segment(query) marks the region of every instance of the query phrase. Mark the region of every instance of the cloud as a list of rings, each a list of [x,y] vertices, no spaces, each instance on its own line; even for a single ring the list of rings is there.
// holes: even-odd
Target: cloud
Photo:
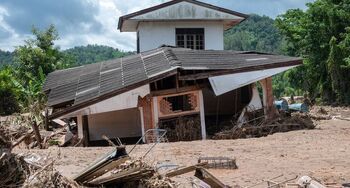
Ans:
[[[51,24],[55,24],[60,36],[60,40],[55,43],[63,49],[81,45],[94,44],[99,44],[111,46],[124,50],[135,50],[136,42],[136,34],[124,32],[120,33],[117,29],[118,18],[123,15],[137,11],[167,1],[167,0],[91,0],[8,0],[1,0],[0,5],[0,49],[5,50],[13,50],[15,46],[23,44],[23,40],[27,39],[32,35],[30,31],[33,25],[41,29],[45,28]],[[305,3],[313,0],[252,0],[248,1],[238,0],[202,0],[205,2],[244,13],[253,13],[275,17],[290,8],[305,8]]]

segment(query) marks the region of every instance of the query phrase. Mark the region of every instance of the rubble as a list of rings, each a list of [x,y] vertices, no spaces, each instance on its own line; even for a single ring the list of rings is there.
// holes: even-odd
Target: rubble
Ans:
[[[225,130],[217,133],[211,138],[216,139],[235,139],[242,138],[261,137],[278,132],[283,132],[295,130],[308,129],[314,129],[315,126],[312,120],[306,115],[299,113],[294,113],[290,116],[282,116],[271,121],[267,121],[260,117],[260,121],[249,121],[240,126],[235,125],[234,127],[229,130]]]
[[[59,172],[54,169],[54,161],[53,161],[46,163],[47,161],[41,161],[42,163],[38,162],[40,161],[40,157],[36,156],[24,156],[16,154],[11,153],[12,145],[11,138],[12,134],[3,127],[5,126],[0,126],[0,134],[1,138],[0,147],[1,147],[0,154],[0,187],[35,187],[42,188],[46,187],[69,188],[74,188],[80,186],[67,178],[63,177]],[[44,162],[47,164],[42,164]]]

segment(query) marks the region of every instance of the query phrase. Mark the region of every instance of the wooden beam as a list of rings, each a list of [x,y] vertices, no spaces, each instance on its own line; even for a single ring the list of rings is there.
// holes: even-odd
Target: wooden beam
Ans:
[[[202,162],[204,163],[199,163],[195,165],[190,166],[182,168],[166,173],[165,176],[171,178],[169,177],[174,177],[180,175],[191,172],[192,171],[196,170],[196,168],[205,166],[209,163],[206,162]]]
[[[186,92],[198,90],[206,86],[205,85],[205,84],[201,85],[198,85],[188,86],[176,88],[163,90],[153,91],[151,93],[152,96],[158,96],[169,95],[173,94]]]
[[[88,117],[89,116],[85,115],[83,116],[82,117],[83,133],[84,142],[84,146],[86,147],[89,146],[89,132],[88,121]]]
[[[200,167],[201,168],[196,168],[195,174],[195,178],[196,177],[203,181],[209,185],[214,188],[226,188],[230,187],[228,186],[223,183],[210,173],[206,170],[205,169]]]
[[[259,81],[262,87],[263,93],[263,97],[264,111],[266,119],[272,119],[274,118],[276,114],[276,110],[273,103],[274,103],[274,99],[272,87],[272,77],[269,77]]]

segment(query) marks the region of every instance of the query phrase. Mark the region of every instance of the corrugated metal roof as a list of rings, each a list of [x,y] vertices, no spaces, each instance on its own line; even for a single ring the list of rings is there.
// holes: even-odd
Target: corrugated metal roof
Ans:
[[[247,52],[207,50],[193,50],[177,48],[164,47],[118,59],[111,60],[69,69],[56,71],[48,75],[46,82],[43,87],[43,90],[48,93],[48,105],[53,106],[72,101],[73,106],[117,91],[150,79],[154,77],[177,69],[192,70],[232,70],[244,68],[253,69],[257,66],[268,65],[279,66],[288,66],[284,63],[293,62],[302,63],[300,58],[289,57],[269,54],[261,54],[253,52]]]

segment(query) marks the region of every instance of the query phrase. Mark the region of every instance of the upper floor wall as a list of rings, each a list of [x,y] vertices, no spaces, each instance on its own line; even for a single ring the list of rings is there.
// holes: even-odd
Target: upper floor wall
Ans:
[[[118,28],[122,32],[137,32],[138,38],[137,44],[139,52],[156,48],[163,44],[168,45],[184,47],[196,49],[204,49],[223,50],[223,34],[224,30],[228,29],[239,23],[248,17],[247,15],[220,7],[194,0],[172,0],[165,3],[123,16],[119,18]]]
[[[224,46],[224,41],[223,37],[224,29],[222,22],[215,22],[210,22],[143,22],[139,24],[138,31],[138,42],[137,40],[138,51],[145,51],[153,49],[165,44],[165,45],[178,46],[177,44],[176,29],[189,29],[193,28],[198,29],[203,29],[204,33],[203,42],[203,49],[208,50],[223,50]],[[195,45],[199,43],[195,38],[193,42]],[[185,38],[184,42],[188,42]],[[187,46],[179,46],[182,47],[189,47]]]

